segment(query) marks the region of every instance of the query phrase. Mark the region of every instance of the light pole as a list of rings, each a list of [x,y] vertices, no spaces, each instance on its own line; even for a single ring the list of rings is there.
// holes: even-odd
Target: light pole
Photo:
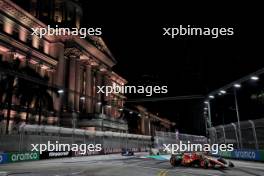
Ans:
[[[207,109],[208,119],[206,117],[206,123],[208,122],[209,122],[208,125],[209,129],[212,125],[211,118],[211,110],[210,101],[208,100],[204,102],[207,106],[206,109],[207,107],[206,111]],[[207,128],[207,124],[206,124],[206,128]]]
[[[211,107],[210,102],[209,100],[207,105],[208,107],[208,113],[209,123],[209,127],[210,129],[212,125],[211,116]]]
[[[61,126],[61,121],[63,110],[64,95],[64,90],[63,89],[59,89],[58,92],[60,96],[59,99],[60,97],[59,102],[59,115],[57,125],[60,126]]]
[[[76,128],[77,118],[77,114],[78,113],[74,112],[72,114],[72,127],[75,131]]]
[[[240,124],[240,119],[239,108],[237,98],[237,91],[236,89],[241,87],[241,85],[239,84],[235,84],[234,87],[234,97],[236,110],[237,120],[238,128],[239,142],[241,150],[243,148],[242,141],[241,129]]]
[[[100,110],[99,114],[100,112],[99,116],[101,117],[101,131],[105,130],[104,129],[104,123],[105,113],[105,109],[103,108],[105,108],[104,104],[101,103],[103,102],[97,102],[97,103],[99,107],[99,112]],[[110,105],[106,105],[107,108],[112,107]]]
[[[102,106],[100,105],[102,110],[101,111],[102,118],[101,127],[101,131],[103,131],[104,127],[104,106]]]

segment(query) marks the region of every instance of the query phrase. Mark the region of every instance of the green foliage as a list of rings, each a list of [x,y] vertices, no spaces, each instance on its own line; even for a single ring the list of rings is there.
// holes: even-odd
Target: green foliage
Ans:
[[[253,100],[260,101],[258,102],[264,103],[264,91],[261,91],[261,92],[257,94],[252,94],[251,96],[252,101]]]
[[[50,79],[46,76],[43,76],[36,71],[27,64],[23,67],[19,59],[15,59],[8,62],[4,61],[0,57],[0,69],[3,69],[7,72],[0,72],[0,99],[1,109],[7,109],[7,116],[6,133],[8,133],[8,129],[10,118],[10,112],[12,108],[12,96],[18,97],[20,105],[26,107],[26,123],[28,123],[29,113],[34,113],[39,115],[39,125],[41,122],[41,117],[43,110],[53,111],[53,101],[51,93],[55,93],[58,97],[57,89],[53,88],[48,85]]]

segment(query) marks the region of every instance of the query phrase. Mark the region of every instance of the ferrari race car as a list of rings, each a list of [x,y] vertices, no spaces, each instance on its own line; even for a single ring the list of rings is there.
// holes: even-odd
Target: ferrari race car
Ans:
[[[228,163],[225,159],[221,158],[213,158],[202,153],[177,153],[179,154],[172,155],[170,159],[170,163],[173,167],[180,166],[198,167],[205,168],[217,168],[217,167],[221,168],[225,168],[234,167],[234,164],[231,162],[229,161]]]

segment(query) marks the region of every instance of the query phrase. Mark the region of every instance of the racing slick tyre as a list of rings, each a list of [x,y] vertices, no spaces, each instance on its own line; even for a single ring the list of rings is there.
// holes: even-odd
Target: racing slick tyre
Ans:
[[[174,167],[179,166],[181,164],[181,160],[175,156],[173,154],[170,159],[170,164]]]
[[[176,157],[175,156],[171,156],[170,160],[170,164],[174,167],[176,166]]]
[[[234,165],[230,160],[228,163],[229,168],[230,167],[234,167]]]
[[[210,168],[209,167],[209,160],[207,159],[203,159],[205,160],[201,161],[200,166],[206,169]]]

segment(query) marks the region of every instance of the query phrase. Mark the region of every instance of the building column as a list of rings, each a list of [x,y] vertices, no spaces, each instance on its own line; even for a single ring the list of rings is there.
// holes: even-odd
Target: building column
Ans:
[[[141,132],[144,136],[145,134],[145,116],[144,114],[141,118],[141,125],[140,123],[141,128]]]
[[[85,99],[86,100],[82,100],[82,102],[80,104],[79,111],[82,111],[83,113],[84,105],[85,103],[87,98],[85,95],[84,90],[84,69],[82,64],[80,64],[80,75],[79,80],[80,78],[80,85],[79,83],[80,87],[80,94],[78,95],[83,96],[85,96]],[[79,101],[81,101],[80,99]]]
[[[69,86],[68,99],[68,105],[70,109],[68,110],[73,110],[74,112],[75,108],[75,93],[76,77],[76,71],[75,73],[76,65],[76,57],[74,56],[70,56],[69,65],[70,65],[69,70],[69,84],[68,88]]]
[[[65,76],[65,66],[64,49],[64,45],[61,43],[52,43],[51,45],[50,43],[49,53],[51,56],[58,59],[58,62],[56,70],[56,82],[58,86],[64,86]]]
[[[65,74],[66,62],[64,56],[64,45],[61,43],[50,43],[48,47],[49,47],[49,54],[53,57],[58,59],[58,61],[57,65],[55,69],[56,71],[53,73],[54,77],[53,83],[57,86],[61,87],[63,89],[65,86]],[[62,111],[61,110],[61,107],[63,103],[63,96],[58,97],[55,95],[53,96],[54,104],[54,109],[58,112]]]
[[[86,100],[85,98],[86,112],[88,113],[92,113],[93,111],[92,105],[93,101],[92,92],[93,86],[92,81],[93,83],[92,79],[93,81],[92,74],[92,66],[90,65],[86,65],[86,85],[85,90]]]
[[[110,78],[109,75],[105,74],[104,77],[104,86],[112,86],[112,83]],[[104,99],[104,101],[108,103],[110,105],[111,105],[111,94],[106,95],[105,93],[104,95],[102,95]],[[106,109],[105,111],[107,116],[110,117],[111,117],[111,115],[112,107],[110,106],[108,107],[104,108]]]
[[[95,103],[96,103],[94,107],[95,107],[95,112],[100,113],[101,107],[103,104],[98,104],[98,102],[102,102],[102,95],[101,93],[97,93],[98,89],[97,86],[102,86],[102,74],[98,69],[96,73],[96,77],[95,80],[96,78],[95,89],[95,96],[96,100]]]
[[[76,58],[75,65],[75,94],[74,92],[75,96],[75,100],[74,103],[75,107],[74,105],[76,111],[79,112],[80,108],[79,110],[80,100],[80,85],[81,81],[80,78],[81,80],[80,76],[81,78],[80,72],[81,74],[80,69],[81,69],[80,66],[80,60]]]

